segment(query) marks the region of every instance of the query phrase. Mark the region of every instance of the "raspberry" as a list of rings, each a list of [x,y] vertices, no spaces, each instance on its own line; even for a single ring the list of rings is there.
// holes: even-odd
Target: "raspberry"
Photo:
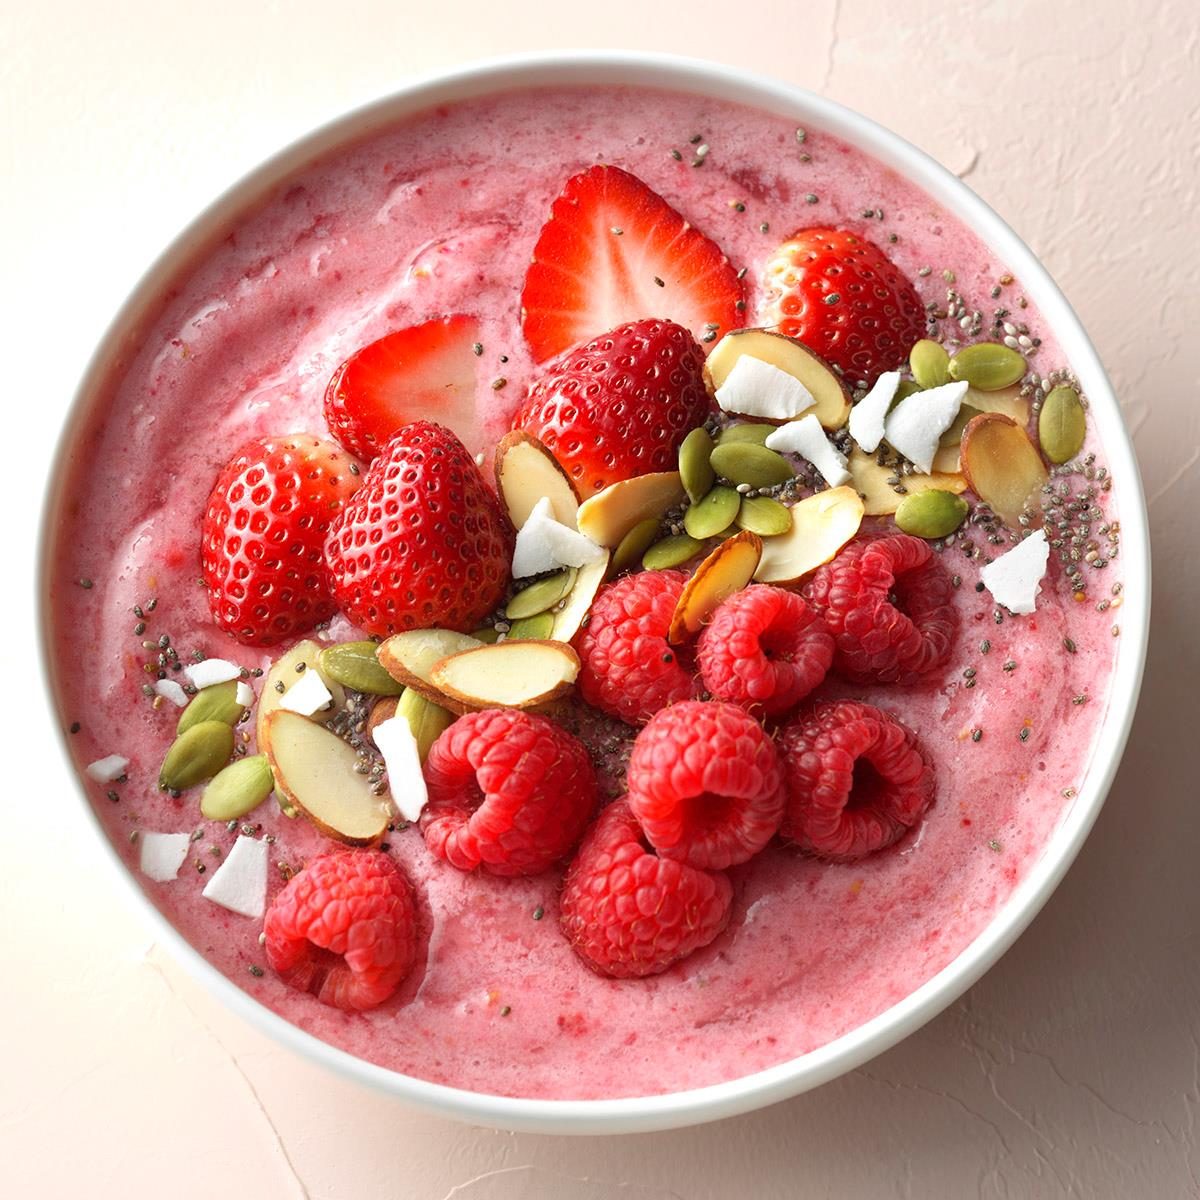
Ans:
[[[580,837],[597,802],[597,781],[586,751],[581,742],[546,718],[513,709],[491,709],[464,715],[446,730],[431,747],[424,769],[429,799],[420,819],[420,828],[430,851],[465,872],[480,867],[499,876],[538,874],[566,855]]]
[[[739,704],[757,716],[774,716],[791,708],[823,682],[833,660],[834,642],[817,613],[799,596],[780,588],[754,584],[731,596],[719,608],[699,638],[697,656],[705,688],[718,700]]]
[[[670,703],[692,699],[700,692],[689,654],[667,643],[669,624],[687,577],[680,571],[645,571],[622,578],[602,588],[593,603],[587,627],[576,637],[575,646],[582,662],[578,680],[580,692],[586,702],[630,724],[641,724]]]
[[[727,875],[702,870],[658,856],[643,844],[639,825],[624,797],[608,806],[591,828],[565,876],[560,905],[560,926],[578,956],[598,974],[620,978],[654,975],[711,942],[725,927],[730,915],[732,888]]]
[[[781,768],[773,742],[754,719],[738,706],[724,703],[688,701],[673,705],[657,714],[635,738],[628,771],[629,804],[651,845],[662,856],[704,869],[718,869],[745,862],[763,848],[779,828],[786,797]]]
[[[950,577],[924,540],[900,534],[851,543],[831,562],[818,569],[806,590],[809,601],[817,607],[836,643],[835,670],[852,681],[911,684],[947,660],[959,622],[952,601],[953,588]]]
[[[416,920],[410,886],[405,876],[384,852],[354,851],[317,856],[295,875],[270,905],[265,918],[265,948],[269,964],[291,988],[311,992],[324,1004],[352,1012],[374,1008],[388,999],[411,970],[416,956]]]
[[[932,802],[935,775],[919,749],[914,732],[885,712],[859,701],[821,702],[790,720],[778,737],[789,797],[781,833],[801,848],[833,861],[852,861],[891,845],[916,823]]]

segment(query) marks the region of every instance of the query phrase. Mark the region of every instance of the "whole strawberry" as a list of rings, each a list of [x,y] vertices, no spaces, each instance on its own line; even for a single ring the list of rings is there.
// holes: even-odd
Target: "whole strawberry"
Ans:
[[[384,636],[412,628],[438,627],[469,631],[498,604],[508,586],[514,531],[472,457],[452,431],[433,422],[419,421],[404,426],[386,443],[363,478],[362,485],[329,530],[325,552],[335,600],[346,616],[369,633]]]
[[[670,321],[647,319],[626,323],[560,356],[534,381],[526,399],[513,418],[512,426],[538,437],[554,455],[584,499],[615,482],[646,473],[674,469],[680,443],[708,414],[711,406],[702,377],[704,352],[688,330]]]
[[[912,345],[926,334],[925,309],[911,282],[873,242],[847,231],[820,227],[801,230],[777,249],[764,268],[762,324],[796,338],[840,369],[851,383],[872,383],[879,374],[905,363]]]
[[[242,643],[267,646],[308,630],[337,612],[323,558],[324,545],[333,521],[361,482],[350,469],[354,461],[339,447],[307,433],[251,440],[241,447],[218,475],[201,521],[201,565],[215,622]]]

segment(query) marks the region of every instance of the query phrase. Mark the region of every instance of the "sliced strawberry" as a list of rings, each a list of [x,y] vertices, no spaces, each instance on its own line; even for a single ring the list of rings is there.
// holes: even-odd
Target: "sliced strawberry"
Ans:
[[[550,217],[539,236],[522,292],[522,326],[533,357],[540,362],[616,326],[645,318],[668,319],[689,329],[702,345],[745,323],[743,289],[736,272],[718,246],[690,225],[684,217],[639,179],[616,166],[598,165],[570,178],[552,206]]]
[[[325,416],[333,437],[353,455],[370,462],[396,430],[419,418],[432,418],[454,430],[473,453],[482,447],[475,408],[477,319],[467,315],[450,315],[393,332],[353,353],[334,373],[327,388],[324,403]]]

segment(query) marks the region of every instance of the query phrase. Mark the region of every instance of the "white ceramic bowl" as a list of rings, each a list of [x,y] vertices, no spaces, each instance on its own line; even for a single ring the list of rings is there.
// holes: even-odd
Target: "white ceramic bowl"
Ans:
[[[1105,717],[1085,784],[1054,832],[1036,865],[978,937],[949,965],[907,997],[864,1025],[809,1054],[749,1076],[694,1090],[654,1097],[588,1101],[514,1099],[474,1093],[410,1078],[366,1062],[315,1038],[266,1009],[213,968],[146,899],[105,837],[81,788],[83,819],[91,822],[108,857],[157,937],[191,973],[232,1009],[286,1045],[338,1072],[445,1116],[502,1128],[557,1133],[615,1133],[661,1129],[708,1121],[754,1109],[808,1090],[860,1065],[910,1034],[958,997],[998,959],[1035,916],[1066,872],[1098,814],[1118,765],[1131,724],[1142,678],[1149,619],[1150,573],[1146,508],[1135,458],[1114,395],[1093,347],[1068,303],[1038,260],[1009,227],[957,178],[913,146],[866,118],[806,91],[723,66],[665,56],[618,53],[533,55],[492,61],[424,79],[320,128],[272,158],[217,199],[172,243],[146,273],[109,327],[81,382],[66,429],[85,428],[81,413],[96,400],[119,347],[175,275],[246,207],[281,179],[315,157],[423,109],[495,91],[536,85],[625,83],[674,89],[757,106],[850,142],[920,186],[979,235],[1001,261],[1014,271],[1045,318],[1087,393],[1119,496],[1126,595],[1119,650]],[[62,496],[51,486],[43,523],[43,593],[47,547]],[[62,464],[69,431],[57,450]]]

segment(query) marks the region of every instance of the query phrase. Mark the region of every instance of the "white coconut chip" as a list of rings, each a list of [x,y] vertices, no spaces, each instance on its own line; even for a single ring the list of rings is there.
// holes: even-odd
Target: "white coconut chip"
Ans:
[[[882,373],[867,394],[853,406],[849,420],[849,433],[861,449],[869,453],[874,452],[885,435],[885,421],[900,382],[900,374],[897,370]]]
[[[407,719],[401,716],[395,716],[379,723],[373,731],[373,739],[384,760],[391,796],[400,815],[408,822],[416,823],[427,801],[427,791],[417,743]]]
[[[266,842],[240,834],[220,866],[203,889],[202,895],[232,912],[251,918],[260,918],[264,914],[268,864],[267,846]]]
[[[785,424],[770,434],[765,441],[767,447],[778,452],[798,454],[814,465],[831,487],[837,487],[849,481],[852,476],[845,470],[847,459],[829,441],[816,416],[811,414],[799,420]]]
[[[311,716],[329,705],[334,698],[315,669],[304,671],[279,699],[279,707],[306,717]]]
[[[236,702],[244,708],[249,708],[255,703],[255,694],[251,686],[247,683],[239,680],[236,691]]]
[[[903,400],[887,415],[885,423],[885,438],[891,446],[926,474],[930,473],[940,437],[956,418],[969,385],[964,380],[914,393]]]
[[[725,412],[743,416],[785,421],[796,417],[816,402],[814,396],[798,379],[774,365],[749,355],[739,357],[723,383],[715,392],[718,405]]]
[[[189,701],[189,697],[180,684],[172,679],[161,679],[154,682],[154,690],[160,696],[179,707],[185,707]]]
[[[99,783],[107,783],[112,782],[124,775],[129,764],[129,759],[120,755],[112,754],[91,762],[85,768],[85,772],[90,779]]]
[[[139,867],[142,873],[155,882],[166,882],[176,879],[180,868],[186,859],[191,841],[190,833],[138,832],[140,851]]]
[[[604,550],[583,534],[554,520],[550,498],[542,497],[536,504],[516,537],[512,569],[514,578],[522,578],[565,567],[580,567],[603,556]]]
[[[1012,548],[982,568],[981,579],[997,602],[1016,615],[1029,614],[1036,610],[1036,598],[1040,591],[1040,582],[1044,576],[1049,558],[1049,547],[1044,530],[1038,529]]]
[[[213,658],[185,666],[183,672],[197,689],[201,689],[228,681],[240,677],[241,668],[235,664],[226,660]]]

